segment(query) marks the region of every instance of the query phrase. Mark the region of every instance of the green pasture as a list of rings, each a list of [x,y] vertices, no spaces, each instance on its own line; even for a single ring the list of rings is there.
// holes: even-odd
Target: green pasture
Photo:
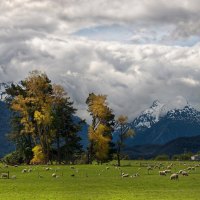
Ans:
[[[160,176],[158,173],[159,169],[154,167],[162,162],[162,167],[160,170],[166,169],[167,166],[173,163],[172,172],[176,172],[182,169],[186,169],[190,166],[194,166],[198,164],[193,162],[165,162],[141,161],[123,161],[123,166],[119,169],[113,165],[114,163],[99,165],[74,165],[72,170],[69,165],[33,166],[20,166],[16,167],[12,166],[5,167],[1,164],[0,173],[9,171],[10,179],[0,178],[0,199],[7,200],[58,200],[108,200],[157,200],[200,200],[200,167],[196,167],[195,170],[191,170],[188,177],[179,176],[179,181],[174,180],[170,180],[170,175],[164,176]],[[127,173],[134,177],[128,177],[124,178],[121,177],[121,172]],[[27,169],[31,168],[32,172],[21,173],[23,169]],[[148,174],[147,167],[151,165],[153,169]],[[49,171],[44,170],[46,167],[51,168]],[[56,172],[57,178],[51,176]],[[139,176],[135,177],[133,176],[139,172]],[[16,178],[12,178],[12,176],[16,176]]]

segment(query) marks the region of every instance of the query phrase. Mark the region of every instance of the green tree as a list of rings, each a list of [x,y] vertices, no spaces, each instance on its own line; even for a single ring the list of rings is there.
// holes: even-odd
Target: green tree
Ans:
[[[55,132],[55,137],[57,149],[57,160],[60,164],[61,163],[61,159],[63,159],[68,162],[72,161],[76,153],[81,153],[82,151],[82,146],[80,143],[81,138],[79,137],[77,133],[81,130],[82,125],[84,122],[80,120],[79,121],[75,119],[74,115],[75,115],[77,110],[73,107],[73,103],[70,99],[67,94],[64,90],[60,85],[53,85],[53,106],[52,110],[53,118],[53,128]],[[61,146],[60,143],[65,144]],[[62,153],[61,155],[61,151],[62,149]]]

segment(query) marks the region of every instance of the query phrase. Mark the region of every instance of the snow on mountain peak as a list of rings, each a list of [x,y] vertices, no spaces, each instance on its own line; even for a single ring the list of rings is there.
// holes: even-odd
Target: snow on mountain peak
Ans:
[[[181,96],[177,96],[176,98],[171,101],[169,101],[165,104],[160,102],[159,100],[155,100],[152,105],[147,109],[142,112],[140,116],[139,116],[132,122],[132,126],[139,130],[144,130],[142,129],[150,128],[153,124],[157,123],[160,119],[161,118],[167,115],[171,118],[174,118],[179,117],[179,119],[182,113],[183,115],[183,117],[189,115],[187,116],[192,116],[192,115],[196,116],[197,115],[196,113],[197,111],[190,105],[188,103],[185,98]]]
[[[155,100],[150,108],[149,108],[142,112],[142,114],[133,121],[133,126],[139,129],[148,128],[149,128],[155,123],[159,121],[160,113],[160,111],[164,104],[160,103],[160,101],[159,100]]]

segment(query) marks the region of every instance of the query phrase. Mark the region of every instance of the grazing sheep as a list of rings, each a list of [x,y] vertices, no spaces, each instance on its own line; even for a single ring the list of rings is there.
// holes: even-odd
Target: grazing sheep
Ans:
[[[127,177],[129,177],[129,174],[122,173],[122,178]]]
[[[170,176],[170,180],[178,180],[178,174],[173,174]]]
[[[1,173],[1,178],[7,178],[8,180],[9,176],[8,173]]]
[[[159,175],[162,176],[166,176],[166,172],[164,171],[159,171]]]
[[[23,169],[22,172],[22,173],[26,173],[27,171],[27,169]]]
[[[106,170],[110,169],[108,168],[110,167],[106,167]]]
[[[51,169],[47,167],[46,166],[45,170],[48,171]]]
[[[31,168],[29,169],[28,170],[29,173],[33,171],[32,170]]]
[[[54,178],[56,178],[57,175],[55,174],[57,173],[53,173],[52,176]]]
[[[18,165],[14,165],[14,167],[18,167]]]
[[[16,175],[12,175],[11,179],[16,179]]]
[[[188,176],[188,173],[186,171],[182,171],[181,175],[182,174],[184,176]]]
[[[177,173],[182,174],[183,170],[179,170],[179,172]]]

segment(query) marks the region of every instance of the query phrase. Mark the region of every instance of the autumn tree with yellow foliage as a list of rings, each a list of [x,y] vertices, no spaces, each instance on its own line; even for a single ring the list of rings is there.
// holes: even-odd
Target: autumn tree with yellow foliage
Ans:
[[[7,89],[8,96],[7,101],[12,111],[13,117],[13,128],[11,132],[10,137],[23,152],[25,147],[21,144],[22,138],[28,141],[25,146],[29,147],[29,152],[33,147],[33,153],[35,148],[40,146],[43,156],[43,163],[47,163],[51,159],[51,155],[52,146],[58,138],[62,132],[62,137],[67,141],[70,137],[70,141],[75,138],[78,144],[80,140],[77,139],[76,134],[81,128],[77,129],[78,125],[74,123],[73,119],[73,115],[77,111],[73,107],[73,102],[70,102],[69,99],[61,86],[52,86],[50,79],[48,78],[46,74],[36,71],[32,71],[29,75],[24,81],[21,81],[21,85],[16,85],[12,84],[10,88]],[[28,157],[29,162],[32,158],[32,157]],[[69,134],[73,133],[73,137]],[[79,146],[75,143],[73,144],[75,145]],[[73,148],[73,150],[77,148]]]
[[[97,95],[93,93],[90,93],[86,101],[86,103],[88,106],[88,111],[90,114],[92,118],[92,123],[89,128],[88,134],[90,143],[88,149],[88,163],[92,163],[93,159],[95,159],[100,162],[107,160],[109,155],[108,156],[110,149],[110,143],[112,139],[113,124],[114,116],[113,112],[112,111],[108,106],[107,100],[107,96],[105,95]]]

